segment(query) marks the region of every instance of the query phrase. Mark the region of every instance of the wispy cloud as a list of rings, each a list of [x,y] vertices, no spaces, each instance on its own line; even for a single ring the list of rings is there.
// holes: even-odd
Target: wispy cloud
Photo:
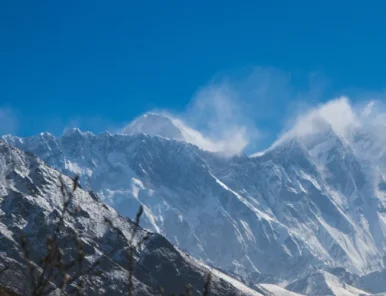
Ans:
[[[188,124],[196,128],[230,155],[242,151],[255,152],[254,147],[259,147],[258,143],[262,141],[268,145],[277,139],[281,140],[285,136],[304,136],[317,132],[328,123],[337,134],[351,141],[354,134],[359,130],[373,134],[377,132],[376,138],[380,145],[386,144],[386,118],[386,108],[385,104],[386,92],[366,91],[357,90],[348,92],[337,90],[333,91],[328,80],[318,74],[304,75],[300,84],[294,76],[272,68],[252,68],[247,74],[236,77],[225,76],[216,79],[206,86],[200,89],[194,97],[186,112],[181,115]],[[271,142],[267,143],[267,139],[271,138]],[[333,94],[340,94],[334,98]]]
[[[220,149],[229,154],[233,154],[241,152],[252,140],[256,140],[259,135],[259,131],[249,120],[249,118],[243,110],[243,102],[239,96],[239,94],[231,85],[224,83],[210,85],[200,90],[193,99],[183,116],[187,122],[200,130],[205,135],[211,139]]]
[[[16,111],[11,108],[5,107],[0,107],[0,134],[14,133],[18,131],[19,125],[19,118]]]
[[[255,151],[258,147],[269,145],[269,141],[273,141],[276,136],[282,128],[290,111],[294,109],[299,110],[305,101],[310,103],[317,102],[323,96],[326,82],[317,75],[307,75],[301,87],[296,87],[293,76],[274,68],[266,68],[256,67],[245,70],[237,75],[219,75],[207,85],[199,89],[189,105],[186,111],[177,115],[190,125],[198,130],[228,154],[235,154],[243,151],[248,153]],[[261,141],[265,144],[260,145]]]
[[[184,111],[177,113],[164,110],[151,110],[156,113],[165,114],[177,120],[178,125],[185,131],[185,135],[188,141],[206,150],[213,151],[221,151],[227,155],[233,155],[242,152],[251,153],[262,147],[266,148],[271,143],[282,128],[290,109],[298,109],[307,97],[307,102],[311,103],[319,100],[323,93],[324,87],[323,81],[317,78],[317,75],[307,75],[302,87],[295,87],[292,76],[274,68],[267,68],[255,67],[236,73],[217,75],[214,79],[197,91]]]

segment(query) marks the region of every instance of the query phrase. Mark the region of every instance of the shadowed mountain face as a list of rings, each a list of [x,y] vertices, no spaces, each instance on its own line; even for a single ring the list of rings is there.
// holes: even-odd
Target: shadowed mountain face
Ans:
[[[42,266],[40,260],[47,254],[46,240],[53,235],[59,222],[63,205],[63,197],[60,189],[59,172],[49,167],[35,156],[21,151],[0,140],[0,270],[7,266],[7,270],[0,274],[0,287],[5,287],[22,295],[29,295],[31,277],[22,250],[27,250],[36,268],[36,280]],[[59,233],[59,245],[63,255],[63,264],[74,261],[78,255],[78,239],[83,245],[84,259],[81,266],[76,265],[68,270],[69,275],[74,276],[79,272],[90,270],[82,278],[85,295],[122,295],[128,292],[129,263],[128,258],[128,247],[135,225],[128,219],[120,216],[93,194],[78,188],[74,193],[64,218],[64,222]],[[157,234],[148,233],[139,227],[132,243],[139,246],[134,253],[134,269],[133,273],[134,295],[157,295],[158,286],[164,287],[165,295],[181,293],[187,283],[191,283],[193,295],[201,295],[206,275],[210,270],[214,273],[213,269],[206,267],[187,255],[179,251],[163,237]],[[216,271],[212,278],[211,287],[211,295],[261,295],[235,280],[237,287],[226,280],[226,276]],[[62,177],[67,188],[71,188],[73,181],[68,177]],[[21,231],[23,231],[27,242],[26,247],[21,247]],[[144,244],[139,244],[147,233],[149,237]],[[91,269],[96,261],[100,263]],[[121,236],[116,229],[122,231]],[[106,223],[106,217],[110,222]]]
[[[9,144],[37,155],[49,165],[66,174],[79,174],[83,188],[91,188],[105,202],[117,210],[121,215],[133,218],[139,205],[144,206],[143,226],[152,231],[160,233],[176,246],[209,263],[253,281],[264,279],[269,282],[294,281],[309,275],[314,268],[326,269],[339,266],[359,276],[384,269],[385,250],[385,194],[382,175],[368,160],[358,156],[362,137],[352,144],[337,136],[327,124],[324,129],[309,137],[289,137],[275,144],[271,148],[255,157],[249,157],[241,155],[226,158],[218,154],[204,151],[182,139],[169,139],[161,132],[160,137],[143,134],[121,135],[83,133],[77,129],[68,131],[58,138],[46,133],[31,138],[3,137]]]

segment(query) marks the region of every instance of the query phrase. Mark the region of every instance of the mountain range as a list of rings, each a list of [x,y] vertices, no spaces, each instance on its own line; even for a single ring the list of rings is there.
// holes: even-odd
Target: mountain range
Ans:
[[[328,122],[318,118],[312,121],[311,132],[289,131],[265,151],[249,155],[241,153],[231,156],[216,148],[215,143],[181,121],[162,114],[148,113],[138,118],[119,133],[95,134],[74,129],[67,130],[59,138],[47,133],[25,138],[8,135],[2,137],[3,161],[26,159],[21,166],[6,164],[1,175],[12,167],[12,176],[2,180],[3,211],[8,219],[1,229],[4,236],[16,233],[14,228],[24,228],[37,216],[44,220],[44,215],[36,216],[19,209],[22,219],[12,214],[17,204],[12,205],[10,195],[15,195],[28,204],[32,202],[30,196],[39,196],[41,212],[50,211],[56,207],[46,209],[46,184],[46,179],[52,182],[59,173],[70,176],[79,175],[85,204],[91,204],[86,211],[89,218],[81,230],[103,249],[101,235],[95,234],[93,228],[100,229],[99,213],[113,215],[122,228],[129,229],[139,207],[143,207],[141,226],[152,234],[155,244],[167,244],[174,256],[181,256],[190,272],[201,273],[197,282],[203,284],[203,270],[211,270],[218,278],[218,295],[227,295],[225,291],[242,287],[237,293],[254,293],[280,295],[296,293],[303,295],[366,295],[386,292],[384,280],[386,257],[386,173],[384,169],[386,149],[379,134],[382,130],[352,126],[346,135],[339,134]],[[143,256],[158,256],[149,248],[144,248]],[[147,279],[139,278],[144,287],[153,287]],[[44,174],[31,171],[31,166],[46,170]],[[3,247],[3,252],[9,248],[10,238]],[[87,191],[93,191],[98,199],[93,199]],[[166,259],[152,257],[153,262]],[[159,275],[151,275],[157,282]],[[51,225],[40,221],[38,225]]]

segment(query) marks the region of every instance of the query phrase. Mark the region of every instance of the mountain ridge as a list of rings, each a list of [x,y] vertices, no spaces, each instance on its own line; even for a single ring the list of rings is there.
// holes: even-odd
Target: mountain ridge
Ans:
[[[144,206],[144,227],[164,235],[175,245],[210,264],[236,274],[249,281],[267,281],[272,283],[291,282],[308,275],[314,266],[325,270],[332,267],[341,267],[360,276],[383,270],[385,266],[385,235],[384,231],[386,218],[382,205],[386,204],[383,189],[373,190],[373,182],[363,161],[356,153],[356,147],[337,134],[326,124],[324,130],[313,138],[288,137],[256,157],[241,155],[227,157],[222,154],[203,150],[193,144],[158,136],[152,136],[141,133],[132,135],[103,133],[98,135],[77,131],[73,137],[68,134],[58,138],[40,135],[23,139],[11,136],[2,137],[9,143],[39,156],[50,165],[66,174],[78,173],[85,188],[92,188],[108,204],[115,208],[122,215],[133,218],[138,205]],[[216,242],[224,239],[228,243],[218,248],[208,242]]]

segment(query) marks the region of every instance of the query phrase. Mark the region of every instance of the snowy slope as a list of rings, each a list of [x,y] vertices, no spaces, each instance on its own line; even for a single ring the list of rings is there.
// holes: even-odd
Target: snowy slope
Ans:
[[[62,196],[60,192],[59,173],[46,165],[33,155],[27,154],[0,141],[0,265],[2,270],[6,264],[10,268],[0,275],[0,286],[5,286],[23,295],[27,293],[26,267],[20,245],[20,229],[25,232],[29,254],[36,263],[45,255],[45,243],[48,236],[56,227],[62,207]],[[127,290],[128,266],[126,257],[127,243],[104,221],[107,217],[129,240],[134,226],[131,221],[118,215],[114,210],[106,206],[96,196],[78,188],[69,206],[70,213],[65,216],[63,228],[60,233],[60,244],[65,260],[77,256],[76,240],[74,234],[75,230],[84,246],[83,250],[85,255],[82,265],[82,270],[87,270],[96,260],[100,260],[100,269],[90,276],[83,276],[85,295],[124,295]],[[149,238],[144,245],[135,251],[134,295],[155,295],[159,286],[163,286],[166,294],[183,292],[185,284],[190,283],[194,294],[199,295],[203,288],[205,275],[210,269],[176,249],[162,236],[150,233]],[[213,275],[210,289],[211,295],[255,295],[251,289],[236,280],[228,281],[225,275],[217,271]],[[140,228],[134,241],[141,240],[147,233]],[[68,177],[63,178],[68,187],[72,187],[72,180]],[[77,266],[69,270],[70,275],[77,273]]]
[[[324,271],[318,271],[309,275],[305,278],[299,280],[287,286],[287,289],[306,295],[331,295],[350,296],[371,295],[371,294],[347,284],[343,282],[336,276]],[[274,290],[275,288],[271,289]]]
[[[385,186],[374,186],[374,180],[380,181],[379,171],[372,171],[373,165],[358,156],[359,146],[339,136],[327,125],[317,133],[306,137],[295,135],[284,137],[269,149],[255,157],[241,155],[225,158],[221,154],[205,151],[192,144],[173,121],[167,121],[167,132],[153,128],[159,136],[151,134],[154,117],[150,122],[145,115],[129,127],[125,134],[112,135],[107,133],[96,135],[76,129],[68,131],[58,138],[46,133],[28,138],[9,136],[2,137],[9,143],[37,155],[53,168],[68,174],[79,173],[84,188],[91,188],[106,202],[121,214],[133,218],[140,203],[145,209],[143,225],[149,229],[165,235],[172,243],[196,257],[251,281],[277,282],[298,280],[310,274],[314,268],[342,267],[359,276],[382,270],[384,266],[386,231]]]
[[[260,286],[267,290],[271,293],[275,295],[286,296],[299,296],[303,294],[294,293],[296,292],[289,291],[281,287],[275,285],[269,284],[261,284]]]

